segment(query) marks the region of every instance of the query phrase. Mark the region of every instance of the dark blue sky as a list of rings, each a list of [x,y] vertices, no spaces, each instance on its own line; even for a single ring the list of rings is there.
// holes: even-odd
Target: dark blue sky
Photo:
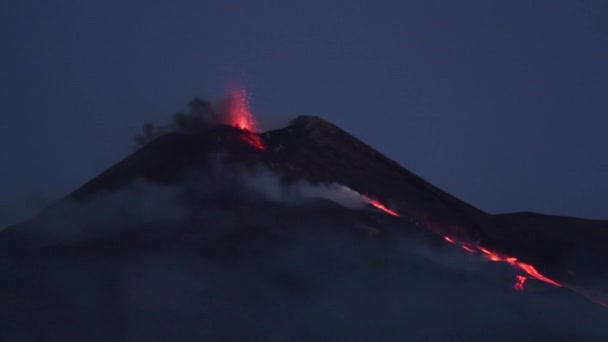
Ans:
[[[172,112],[184,109],[192,95],[217,97],[230,80],[243,79],[252,97],[252,107],[262,122],[284,122],[298,114],[314,114],[326,117],[416,173],[462,199],[492,213],[525,210],[608,219],[608,71],[608,2],[602,1],[212,1],[23,1],[0,2],[0,203],[7,213],[18,202],[37,193],[59,198],[133,151],[133,138],[145,121],[164,122]]]

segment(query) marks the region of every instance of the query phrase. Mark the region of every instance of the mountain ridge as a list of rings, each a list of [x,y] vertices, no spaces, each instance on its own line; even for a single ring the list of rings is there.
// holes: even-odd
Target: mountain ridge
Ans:
[[[286,127],[261,133],[256,133],[228,125],[210,125],[198,133],[171,132],[158,137],[66,196],[63,201],[85,202],[96,194],[121,188],[140,178],[156,184],[170,184],[178,182],[194,172],[208,170],[214,158],[220,158],[229,164],[252,168],[261,165],[276,173],[287,183],[303,181],[313,184],[339,184],[383,203],[400,214],[400,219],[411,224],[420,225],[447,239],[466,246],[483,246],[534,265],[537,269],[562,283],[587,285],[595,283],[596,272],[589,265],[608,265],[608,254],[603,247],[608,243],[608,221],[591,220],[525,213],[491,215],[445,192],[330,122],[318,116],[299,116]],[[27,231],[36,236],[36,218],[28,222],[8,228],[0,233],[0,239],[11,242]],[[38,220],[54,210],[52,206],[38,215]],[[574,256],[575,262],[568,261]]]

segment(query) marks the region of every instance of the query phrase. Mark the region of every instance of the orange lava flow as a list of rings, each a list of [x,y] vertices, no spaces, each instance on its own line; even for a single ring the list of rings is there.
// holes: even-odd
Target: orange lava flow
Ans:
[[[506,262],[526,273],[531,277],[561,288],[562,285],[555,281],[541,274],[533,265],[520,261],[514,257],[510,257],[491,251],[488,249],[481,246],[475,246],[476,249],[487,259],[498,262]],[[523,283],[527,278],[523,276],[517,276],[518,281],[514,287],[519,290],[523,289]],[[472,253],[476,252],[469,246],[461,244],[462,248]],[[447,236],[443,238],[452,243],[455,243],[453,239]],[[526,278],[522,281],[520,277]],[[517,287],[521,284],[521,288]]]
[[[371,205],[393,216],[397,217],[401,216],[398,213],[388,208],[377,200],[369,199]]]
[[[518,275],[516,277],[516,282],[514,285],[514,289],[520,291],[524,290],[524,284],[527,279],[527,277],[526,276]]]
[[[521,262],[516,262],[515,265],[516,265],[522,270],[529,274],[531,276],[535,278],[553,285],[559,287],[562,285],[544,276],[537,271],[532,265]]]
[[[493,251],[478,244],[467,244],[463,243],[466,239],[461,241],[452,235],[448,235],[441,229],[428,219],[428,214],[424,213],[422,219],[425,226],[432,231],[442,236],[447,242],[458,245],[469,252],[476,255],[480,255],[487,259],[498,262],[505,262],[509,264],[513,267],[525,273],[525,275],[517,275],[514,288],[519,291],[523,290],[525,282],[529,279],[536,279],[557,287],[567,288],[581,295],[591,301],[604,307],[608,307],[608,296],[600,291],[592,289],[588,289],[580,288],[571,284],[562,284],[541,274],[533,265],[520,261],[515,257],[510,257]]]
[[[244,133],[242,138],[245,142],[259,150],[266,150],[266,146],[260,138],[255,132],[257,131],[256,124],[252,114],[248,107],[248,100],[249,98],[245,89],[243,88],[234,88],[230,90],[227,104],[228,122],[230,125],[241,129]]]
[[[470,246],[462,245],[462,248],[467,251],[471,253],[472,253],[476,252],[471,248],[469,247]]]
[[[244,135],[242,136],[243,140],[249,144],[250,145],[260,150],[266,150],[266,146],[262,141],[259,136],[254,133],[250,131],[245,131]]]

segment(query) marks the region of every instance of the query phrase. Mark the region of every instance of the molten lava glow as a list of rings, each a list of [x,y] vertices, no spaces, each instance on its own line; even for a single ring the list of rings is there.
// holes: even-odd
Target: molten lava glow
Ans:
[[[531,277],[545,282],[558,287],[563,286],[555,281],[542,275],[533,265],[520,261],[514,257],[510,257],[491,251],[488,249],[481,246],[474,246],[481,254],[481,255],[490,260],[498,262],[506,262],[526,273]],[[515,288],[519,290],[523,289],[523,284],[527,278],[524,276],[517,276],[517,281]],[[473,253],[477,252],[470,246],[462,244],[461,247],[469,252]],[[448,236],[444,236],[444,239],[452,243],[455,243],[453,239]]]
[[[399,214],[392,210],[388,208],[377,200],[369,199],[371,205],[393,216],[397,217],[401,216]]]
[[[476,252],[471,248],[465,245],[462,245],[462,248],[467,251],[471,253],[472,253]]]
[[[254,133],[250,131],[244,131],[244,135],[242,136],[243,140],[249,144],[250,145],[260,150],[266,150],[266,146],[265,145],[262,141],[259,136]]]
[[[249,98],[245,89],[243,88],[232,88],[229,92],[227,104],[228,122],[229,124],[242,130],[244,133],[242,137],[245,142],[254,147],[260,150],[265,150],[266,147],[260,138],[255,132],[257,130],[255,121],[251,112],[248,107],[248,102]]]
[[[532,265],[521,262],[515,262],[514,264],[522,270],[529,274],[531,276],[535,278],[553,285],[558,287],[562,286],[558,283],[544,276],[537,271]]]
[[[256,132],[256,125],[253,116],[248,107],[249,96],[244,88],[234,88],[229,91],[227,108],[229,124],[244,130]]]
[[[522,291],[524,288],[524,284],[527,279],[527,277],[526,276],[518,275],[516,277],[516,283],[514,284],[514,288],[519,291]]]

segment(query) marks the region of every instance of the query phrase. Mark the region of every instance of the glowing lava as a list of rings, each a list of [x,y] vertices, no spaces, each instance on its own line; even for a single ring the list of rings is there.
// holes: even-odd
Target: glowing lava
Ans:
[[[265,145],[257,134],[253,132],[244,130],[244,135],[243,133],[242,139],[250,145],[258,149],[263,151],[266,150],[266,145]]]
[[[375,207],[393,216],[397,217],[401,216],[399,214],[392,210],[388,208],[377,200],[369,199],[368,199],[370,204]]]
[[[481,251],[481,255],[490,260],[498,262],[505,262],[517,268],[526,273],[531,277],[553,285],[560,288],[562,285],[555,281],[541,274],[533,265],[520,261],[516,258],[507,256],[490,250],[479,245],[474,246],[461,243],[457,243],[467,252],[477,254]],[[399,217],[399,214],[388,208],[380,202],[366,197],[370,204],[379,209],[391,215]],[[516,283],[514,286],[516,290],[523,290],[523,286],[528,277],[520,275],[516,276]],[[453,244],[456,244],[456,240],[449,236],[444,236],[445,240]]]
[[[236,88],[236,87],[229,90],[227,108],[229,124],[243,130],[252,131],[256,131],[256,125],[253,116],[248,107],[249,98],[245,88]]]
[[[521,262],[516,261],[516,262],[512,263],[522,270],[529,274],[531,276],[537,279],[548,283],[561,288],[561,284],[557,283],[557,282],[546,277],[539,273],[532,265]]]
[[[498,262],[506,262],[515,267],[528,274],[529,276],[542,281],[561,288],[562,285],[538,272],[534,266],[521,261],[514,257],[509,257],[496,252],[491,251],[488,249],[478,245],[474,247],[487,259]],[[521,289],[523,289],[523,284],[525,280],[521,280],[521,277],[527,278],[523,276],[517,276],[517,283],[515,288],[519,290],[518,286],[521,282]],[[461,244],[462,248],[472,253],[477,252],[470,246]],[[443,238],[452,243],[456,243],[453,239],[447,236]]]
[[[516,282],[514,285],[514,289],[520,291],[524,290],[524,284],[527,279],[527,277],[526,276],[518,275],[516,277]]]
[[[465,245],[462,245],[462,248],[467,251],[471,253],[472,253],[476,252],[470,247]]]
[[[245,89],[237,87],[230,89],[227,104],[228,124],[229,124],[242,130],[243,134],[242,139],[250,145],[260,150],[266,150],[266,147],[260,137],[255,133],[257,130],[255,121],[251,112],[248,107],[248,102],[249,98]]]

